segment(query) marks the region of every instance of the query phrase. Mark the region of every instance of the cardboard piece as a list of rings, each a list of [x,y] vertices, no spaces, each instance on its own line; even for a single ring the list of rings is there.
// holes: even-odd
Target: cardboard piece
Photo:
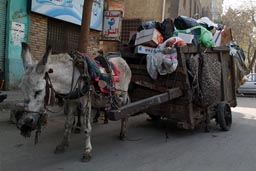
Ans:
[[[137,46],[136,47],[134,53],[137,54],[149,54],[156,53],[160,51],[159,49],[145,46],[141,45]]]
[[[212,40],[213,40],[214,43],[215,41],[216,47],[223,46],[224,46],[229,43],[233,39],[232,34],[231,28],[227,28],[229,29],[225,29],[221,31],[216,31],[214,35]]]
[[[227,44],[233,39],[232,34],[231,28],[227,28],[229,29],[224,29],[221,33],[221,41],[220,46],[225,46]]]
[[[157,29],[153,28],[154,29],[141,30],[143,31],[137,32],[135,43],[135,45],[143,45],[151,47],[156,47],[160,44],[163,43],[163,39],[164,40],[162,35]]]
[[[194,35],[190,34],[178,33],[178,37],[182,39],[185,43],[190,44],[192,44],[192,41],[194,37]]]

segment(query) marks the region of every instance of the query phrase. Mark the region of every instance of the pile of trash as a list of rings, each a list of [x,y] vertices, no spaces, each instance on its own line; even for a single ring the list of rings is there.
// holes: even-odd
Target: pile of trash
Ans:
[[[131,41],[130,39],[129,45],[134,53],[147,55],[147,69],[152,79],[156,80],[158,77],[158,75],[164,75],[175,71],[178,65],[176,47],[180,47],[188,45],[202,46],[206,47],[214,47],[223,46],[229,43],[232,39],[231,29],[227,29],[222,26],[224,25],[217,24],[213,22],[207,17],[203,17],[198,20],[184,16],[179,16],[173,20],[169,18],[165,19],[162,23],[158,22],[151,21],[145,22],[137,29],[137,33],[133,35]]]
[[[198,20],[184,16],[179,16],[173,20],[169,18],[160,23],[152,21],[145,22],[137,29],[137,33],[133,35],[129,43],[129,46],[133,53],[138,54],[146,55],[147,63],[147,71],[152,79],[157,80],[159,75],[164,75],[169,74],[175,71],[178,65],[178,55],[176,49],[178,47],[192,45],[208,48],[225,46],[230,49],[230,55],[234,57],[237,68],[236,88],[240,87],[240,81],[244,75],[248,74],[248,70],[244,63],[245,57],[243,50],[232,41],[232,33],[230,28],[226,28],[220,24],[216,24],[207,17],[203,17]],[[191,84],[198,88],[194,90],[194,101],[199,102],[201,106],[207,106],[211,104],[214,99],[220,99],[220,94],[212,93],[221,87],[221,65],[218,60],[203,52],[191,56],[191,60],[186,61],[188,69],[192,77],[193,82]],[[198,68],[201,68],[199,72]],[[220,90],[216,92],[222,92]]]

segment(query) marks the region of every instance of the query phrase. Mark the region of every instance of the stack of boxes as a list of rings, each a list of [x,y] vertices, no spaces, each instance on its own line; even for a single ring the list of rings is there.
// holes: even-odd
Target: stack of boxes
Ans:
[[[153,29],[142,30],[136,34],[135,47],[136,45],[135,52],[137,54],[149,54],[154,53],[158,51],[157,46],[163,43],[164,39],[162,35],[157,29],[153,28]]]

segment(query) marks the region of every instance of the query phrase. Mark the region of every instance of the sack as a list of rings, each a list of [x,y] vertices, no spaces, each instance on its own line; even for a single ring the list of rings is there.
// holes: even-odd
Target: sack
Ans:
[[[193,56],[187,61],[188,67],[189,70],[192,76],[191,82],[193,93],[193,103],[201,107],[207,107],[215,103],[221,99],[221,65],[217,58],[209,56],[208,54],[202,53],[201,55],[197,54],[198,55]]]
[[[245,55],[243,49],[236,44],[235,43],[231,43],[229,46],[230,50],[230,56],[232,56],[234,60],[234,64],[235,78],[235,88],[237,89],[241,86],[244,76],[249,74],[250,72],[250,71],[245,64]]]
[[[195,26],[199,26],[199,25],[195,19],[184,16],[178,16],[178,17],[174,19],[174,24],[177,29],[181,30],[185,30],[191,28]]]

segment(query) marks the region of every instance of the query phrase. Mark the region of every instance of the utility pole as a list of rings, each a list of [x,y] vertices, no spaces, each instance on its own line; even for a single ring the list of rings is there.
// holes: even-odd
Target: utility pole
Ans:
[[[256,65],[254,64],[256,59],[256,50],[254,51],[254,55],[251,61],[250,60],[249,67],[248,67],[250,71],[250,72],[255,72],[255,68],[254,67]],[[253,70],[254,69],[254,70]]]
[[[86,53],[87,51],[89,40],[90,26],[91,18],[91,14],[92,10],[93,0],[84,0],[83,12],[82,16],[81,33],[79,48],[79,51],[83,53]]]

